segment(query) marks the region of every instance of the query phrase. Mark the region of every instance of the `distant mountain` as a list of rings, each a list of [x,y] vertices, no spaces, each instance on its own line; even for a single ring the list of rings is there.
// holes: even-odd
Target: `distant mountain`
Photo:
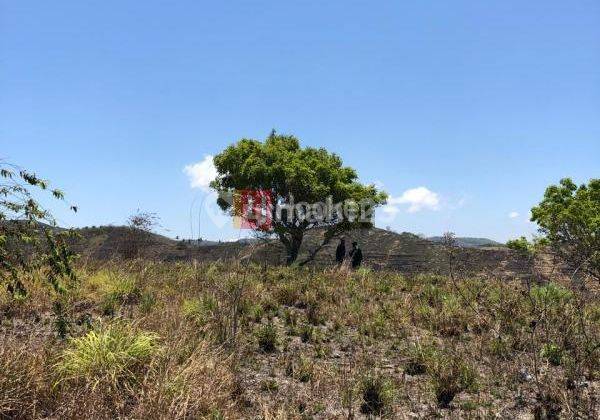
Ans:
[[[504,244],[498,242],[487,238],[463,237],[456,237],[457,245],[461,247],[471,248],[476,247],[491,247],[504,246]],[[443,241],[443,237],[439,236],[435,236],[427,238],[428,240],[433,242],[440,243]]]

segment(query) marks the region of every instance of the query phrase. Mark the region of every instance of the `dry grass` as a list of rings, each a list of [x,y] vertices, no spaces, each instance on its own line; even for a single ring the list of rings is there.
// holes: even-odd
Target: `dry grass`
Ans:
[[[21,342],[8,337],[3,337],[0,346],[0,418],[31,418],[36,417],[47,402],[46,398],[48,387],[45,361],[46,355],[42,349],[33,350],[28,343]]]
[[[217,263],[203,265],[135,261],[79,267],[80,288],[71,294],[71,340],[59,341],[52,331],[52,300],[45,298],[43,282],[29,281],[30,296],[17,303],[0,296],[0,335],[0,417],[19,418],[341,418],[368,416],[517,417],[545,416],[590,417],[598,416],[600,307],[596,291],[555,284],[528,287],[516,281],[465,277],[454,281],[439,275],[402,276],[393,272],[310,270]]]

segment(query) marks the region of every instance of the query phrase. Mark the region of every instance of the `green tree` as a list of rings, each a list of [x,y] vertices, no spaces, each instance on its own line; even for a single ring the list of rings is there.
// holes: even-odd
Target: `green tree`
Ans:
[[[576,186],[571,179],[565,178],[557,185],[552,185],[546,189],[543,200],[531,210],[531,221],[537,222],[540,232],[544,234],[554,251],[578,272],[582,271],[587,273],[596,279],[600,281],[600,179],[591,179],[587,185]]]
[[[510,249],[517,251],[523,254],[529,254],[532,249],[532,245],[525,236],[521,236],[520,238],[508,240],[505,245]]]
[[[387,195],[373,186],[359,183],[356,171],[352,168],[344,166],[340,157],[322,148],[301,147],[298,139],[290,135],[279,135],[273,131],[264,142],[244,138],[228,147],[213,159],[218,173],[217,179],[211,185],[220,195],[218,202],[221,208],[235,215],[240,211],[236,204],[236,191],[251,190],[267,191],[272,199],[272,206],[267,209],[273,222],[266,226],[257,225],[256,229],[276,236],[286,248],[288,264],[296,260],[306,230],[317,227],[326,227],[324,240],[319,249],[342,231],[361,226],[371,226],[374,207],[385,203]],[[344,204],[332,210],[333,206],[322,206],[314,203]],[[360,212],[362,204],[362,217],[352,217]],[[330,217],[324,217],[326,212]]]
[[[54,219],[50,213],[42,207],[34,197],[32,190],[49,191],[50,195],[56,199],[63,200],[65,195],[59,189],[49,189],[49,183],[30,172],[0,160],[0,283],[14,300],[25,299],[28,293],[23,279],[31,277],[34,271],[40,273],[47,279],[54,295],[54,310],[56,317],[56,325],[59,335],[65,337],[67,329],[67,321],[65,310],[68,300],[67,292],[77,279],[71,265],[73,256],[67,245],[67,238],[72,232],[58,230]],[[71,206],[72,211],[77,211],[76,206]]]

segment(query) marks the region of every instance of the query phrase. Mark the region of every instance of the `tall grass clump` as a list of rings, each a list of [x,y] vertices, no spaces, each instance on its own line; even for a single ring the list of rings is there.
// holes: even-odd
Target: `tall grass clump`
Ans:
[[[270,353],[277,351],[278,337],[277,331],[275,327],[271,322],[260,327],[256,333],[258,343],[259,347],[263,352]]]
[[[158,336],[152,332],[137,331],[130,325],[123,322],[115,322],[104,327],[89,332],[84,336],[77,338],[70,339],[67,347],[62,353],[56,367],[60,382],[84,382],[93,389],[100,384],[116,387],[125,382],[135,380],[137,374],[145,368],[153,355],[158,351]]]
[[[431,376],[431,380],[438,405],[443,408],[448,408],[455,396],[464,391],[475,391],[477,388],[477,374],[475,368],[458,356],[444,353],[440,353],[430,360],[430,365],[427,369]]]
[[[31,418],[44,398],[41,394],[45,377],[44,368],[39,357],[34,354],[28,347],[11,340],[4,340],[0,346],[0,419],[25,418]]]
[[[370,374],[361,379],[360,389],[362,396],[361,413],[369,415],[379,415],[388,414],[391,410],[395,395],[395,388],[393,384],[389,379],[377,374]]]
[[[186,356],[182,358],[180,354],[170,353],[165,353],[159,362],[160,368],[154,369],[146,376],[139,392],[135,395],[139,403],[130,414],[130,418],[208,419],[229,418],[224,416],[231,405],[231,399],[237,387],[237,383],[234,371],[235,362],[233,356],[219,348],[214,348],[209,341],[203,340],[196,343],[196,347]],[[174,343],[178,348],[180,343]]]
[[[427,372],[428,365],[431,365],[432,362],[438,354],[437,349],[431,343],[422,343],[418,341],[418,342],[410,344],[407,350],[408,359],[404,371],[407,375],[421,375]]]
[[[208,323],[213,317],[218,308],[218,304],[214,296],[210,295],[205,295],[200,299],[196,298],[192,299],[187,299],[183,301],[181,308],[182,315],[187,319],[194,321],[198,326],[202,326]]]
[[[92,295],[99,295],[102,310],[105,315],[113,316],[120,305],[136,303],[142,294],[135,277],[129,273],[123,273],[114,271],[100,270],[87,279],[86,286],[87,291]]]
[[[546,285],[532,287],[530,293],[534,304],[539,308],[550,310],[557,310],[573,298],[573,293],[569,290],[561,286],[554,283],[549,283]]]

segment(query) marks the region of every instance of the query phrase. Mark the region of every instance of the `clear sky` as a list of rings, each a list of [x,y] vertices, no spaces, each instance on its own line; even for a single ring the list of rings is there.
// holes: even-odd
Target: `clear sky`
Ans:
[[[197,208],[206,207],[200,218],[200,234],[207,238],[230,239],[240,234],[228,225],[221,227],[205,204],[212,200],[202,188],[192,188],[184,167],[200,162],[242,137],[264,139],[272,128],[298,136],[305,145],[327,147],[357,169],[362,181],[379,183],[393,196],[391,206],[379,213],[378,225],[433,236],[449,229],[462,236],[483,236],[501,240],[536,231],[527,220],[530,207],[540,199],[546,186],[570,175],[578,184],[600,175],[600,4],[597,0],[407,1],[108,1],[54,1],[0,0],[0,157],[33,170],[67,192],[67,199],[81,208],[74,216],[63,206],[53,206],[61,224],[73,226],[120,224],[137,208],[158,213],[168,236],[198,234]]]

